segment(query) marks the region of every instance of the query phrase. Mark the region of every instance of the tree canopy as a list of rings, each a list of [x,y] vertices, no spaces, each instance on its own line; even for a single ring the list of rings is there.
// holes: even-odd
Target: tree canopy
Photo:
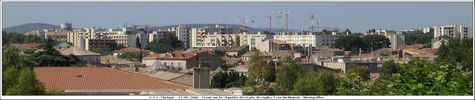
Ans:
[[[157,40],[159,41],[153,41],[149,44],[147,45],[146,49],[150,50],[154,52],[160,53],[164,53],[173,51],[177,49],[183,49],[184,47],[184,46],[183,42],[178,40],[176,36],[173,34],[164,34],[164,37],[159,39]]]
[[[302,78],[301,76],[294,85],[294,89],[291,92],[291,94],[298,95],[331,95],[335,94],[337,85],[337,80],[335,75],[333,75],[333,73],[326,71],[322,71],[318,72],[311,72],[305,73]]]

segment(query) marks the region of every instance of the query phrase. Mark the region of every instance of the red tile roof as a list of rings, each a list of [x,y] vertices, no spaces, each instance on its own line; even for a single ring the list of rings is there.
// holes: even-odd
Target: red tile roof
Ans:
[[[37,48],[38,44],[32,43],[26,43],[22,44],[12,44],[12,46],[13,46],[20,49],[28,49],[30,50],[39,49]]]
[[[192,87],[181,84],[163,80],[147,76],[121,71],[117,69],[108,68],[100,67],[35,67],[34,70],[37,78],[44,86],[48,90],[56,89],[67,90],[95,89],[187,89]],[[82,77],[78,77],[78,75],[82,75]]]
[[[158,57],[158,59],[163,59],[161,60],[169,59],[171,60],[180,59],[184,60],[189,59],[197,55],[198,51],[199,50],[194,49],[193,50],[183,51],[175,51],[171,53],[167,54],[164,54],[166,55],[162,57]]]
[[[141,50],[140,48],[130,47],[126,47],[128,48],[124,48],[119,50],[113,51],[116,52],[122,52],[120,53],[127,52],[140,52]],[[151,52],[148,50],[142,49],[144,52]]]

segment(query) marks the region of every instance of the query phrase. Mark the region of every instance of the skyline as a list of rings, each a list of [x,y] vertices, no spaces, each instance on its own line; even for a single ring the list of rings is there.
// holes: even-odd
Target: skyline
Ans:
[[[141,25],[162,26],[181,24],[242,24],[238,21],[243,18],[239,16],[247,16],[252,18],[255,22],[248,25],[249,27],[260,28],[268,28],[269,20],[263,16],[272,15],[272,29],[284,29],[284,22],[283,18],[276,18],[280,14],[270,13],[286,9],[292,10],[295,14],[289,15],[289,29],[306,30],[310,27],[307,21],[312,14],[321,19],[320,27],[334,27],[342,30],[349,29],[353,32],[364,32],[373,28],[378,28],[393,30],[401,30],[436,26],[448,24],[462,24],[472,26],[473,18],[472,3],[405,3],[320,3],[235,3],[161,3],[157,2],[149,3],[14,3],[8,2],[3,4],[3,27],[7,27],[29,23],[45,23],[58,25],[67,21],[73,23],[73,27],[78,28],[96,27],[113,28],[122,27],[125,23]]]

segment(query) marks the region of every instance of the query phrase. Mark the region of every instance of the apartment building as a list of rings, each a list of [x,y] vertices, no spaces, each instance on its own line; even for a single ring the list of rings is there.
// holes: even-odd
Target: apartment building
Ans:
[[[473,34],[473,29],[472,27],[468,27],[463,25],[459,25],[453,24],[451,25],[445,25],[441,26],[433,27],[434,33],[434,38],[440,37],[443,36],[448,36],[450,37],[462,39],[463,38],[472,38]]]

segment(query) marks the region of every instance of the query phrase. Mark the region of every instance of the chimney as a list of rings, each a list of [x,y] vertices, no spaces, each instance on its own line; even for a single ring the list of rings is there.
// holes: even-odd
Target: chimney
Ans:
[[[200,88],[209,88],[210,86],[209,87],[210,81],[209,68],[206,63],[204,66],[201,64],[199,64],[198,67],[193,68],[193,88],[197,89]]]

